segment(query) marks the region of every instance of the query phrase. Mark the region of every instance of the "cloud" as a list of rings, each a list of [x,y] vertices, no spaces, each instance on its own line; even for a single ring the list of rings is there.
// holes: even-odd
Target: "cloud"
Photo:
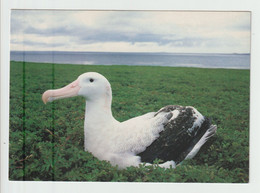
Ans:
[[[172,52],[237,52],[241,53],[250,51],[250,12],[193,12],[151,11],[71,11],[13,10],[11,20],[11,50],[29,49],[36,50],[60,50],[71,51],[75,50],[84,51],[147,51],[155,52],[157,51]]]

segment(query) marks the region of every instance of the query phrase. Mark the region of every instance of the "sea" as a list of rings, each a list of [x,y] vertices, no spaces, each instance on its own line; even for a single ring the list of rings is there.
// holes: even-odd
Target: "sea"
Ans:
[[[11,51],[10,56],[11,61],[22,61],[29,62],[50,63],[67,64],[94,65],[117,65],[150,66],[159,66],[182,67],[211,68],[241,69],[250,69],[250,54],[223,54],[193,53],[195,54],[187,53],[158,53],[116,52],[74,52],[52,51]]]

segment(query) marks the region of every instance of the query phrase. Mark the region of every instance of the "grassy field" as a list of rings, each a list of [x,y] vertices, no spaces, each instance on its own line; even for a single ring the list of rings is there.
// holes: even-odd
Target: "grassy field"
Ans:
[[[249,70],[209,69],[190,68],[158,67],[108,66],[91,66],[11,62],[10,71],[10,130],[9,179],[13,180],[98,181],[176,182],[207,182],[240,183],[248,182],[249,178],[249,88],[250,74]],[[104,161],[100,161],[84,150],[84,142],[83,129],[85,102],[83,98],[77,97],[60,100],[44,105],[40,97],[46,89],[59,88],[73,81],[81,74],[88,71],[95,71],[101,73],[110,81],[113,92],[113,115],[117,120],[122,121],[152,111],[156,111],[164,106],[172,104],[195,106],[204,116],[211,117],[213,123],[218,125],[218,133],[207,142],[193,160],[187,161],[175,169],[149,168],[142,166],[140,168],[130,167],[124,170],[119,170]]]

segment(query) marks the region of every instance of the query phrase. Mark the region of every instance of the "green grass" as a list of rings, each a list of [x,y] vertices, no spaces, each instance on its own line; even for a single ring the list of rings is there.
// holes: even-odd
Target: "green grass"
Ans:
[[[126,66],[90,66],[11,62],[10,71],[10,133],[9,176],[10,180],[45,180],[68,181],[126,181],[149,182],[201,182],[244,183],[249,181],[249,88],[250,74],[249,70],[209,69],[190,68]],[[120,170],[116,167],[112,167],[108,162],[100,161],[84,150],[84,143],[83,129],[85,102],[83,98],[77,97],[60,100],[44,105],[40,97],[46,89],[59,88],[73,81],[81,74],[88,71],[95,71],[101,73],[110,81],[113,92],[113,102],[112,106],[114,118],[121,121],[152,111],[156,111],[164,106],[172,104],[195,106],[203,115],[209,116],[218,127],[218,133],[207,142],[193,160],[186,161],[175,169],[152,168],[141,166],[140,168],[130,167],[124,170]]]

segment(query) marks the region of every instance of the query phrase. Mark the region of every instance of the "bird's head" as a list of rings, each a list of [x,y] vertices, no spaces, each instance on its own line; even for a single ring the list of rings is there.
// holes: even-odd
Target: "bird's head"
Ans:
[[[81,96],[85,97],[87,101],[91,101],[96,100],[102,98],[111,98],[112,93],[111,92],[111,88],[110,84],[106,78],[100,74],[95,72],[88,72],[79,76],[76,80],[64,87],[59,89],[45,91],[42,96],[42,99],[44,103],[51,102],[58,99],[66,98],[76,96]]]

